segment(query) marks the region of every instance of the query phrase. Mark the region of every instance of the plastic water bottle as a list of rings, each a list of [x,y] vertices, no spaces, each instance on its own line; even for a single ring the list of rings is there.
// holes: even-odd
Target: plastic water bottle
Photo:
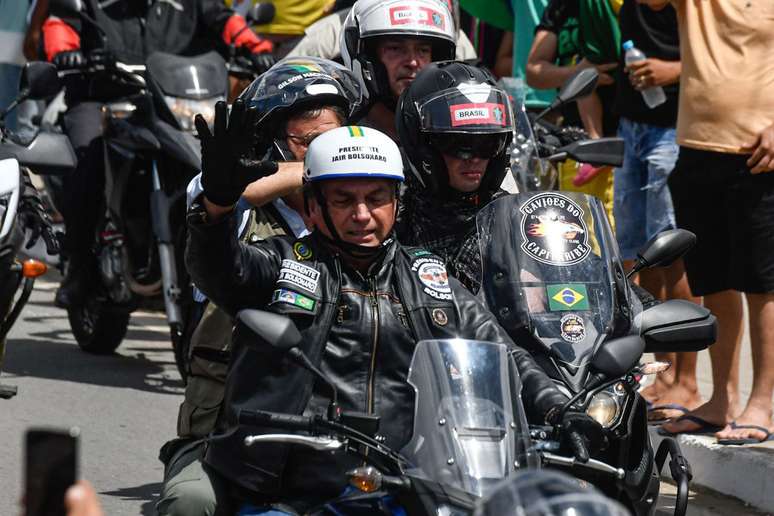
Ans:
[[[666,102],[666,97],[662,87],[658,86],[654,86],[641,91],[641,93],[646,104],[651,109]],[[635,62],[644,60],[647,58],[643,52],[636,48],[631,40],[628,40],[623,43],[623,49],[625,53],[624,61],[628,65]]]

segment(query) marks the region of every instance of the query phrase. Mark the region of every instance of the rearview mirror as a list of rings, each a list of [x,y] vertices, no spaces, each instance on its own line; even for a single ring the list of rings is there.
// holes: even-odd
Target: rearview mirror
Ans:
[[[663,231],[654,236],[637,255],[637,259],[634,266],[627,276],[629,276],[647,267],[653,267],[668,266],[678,258],[682,256],[695,245],[696,239],[696,235],[689,231],[682,229],[674,229]]]
[[[302,338],[294,323],[287,317],[272,313],[253,309],[246,309],[237,312],[237,319],[274,348],[280,351],[288,351],[292,348],[297,347],[301,344]]]
[[[574,101],[589,95],[594,91],[598,81],[599,75],[596,69],[592,67],[583,69],[575,73],[566,80],[560,89],[554,102],[558,102],[557,106],[563,104]]]
[[[568,157],[580,162],[590,164],[594,166],[614,166],[618,167],[623,164],[624,152],[624,142],[622,138],[613,137],[605,138],[577,141],[563,147],[558,150],[562,157],[562,161]]]
[[[637,364],[645,349],[645,343],[642,338],[636,335],[631,335],[611,340],[603,343],[595,354],[591,362],[591,367],[595,372],[599,372],[610,377],[617,377],[622,376],[628,372]]]
[[[246,17],[248,23],[258,25],[268,24],[273,21],[276,11],[274,4],[266,2],[258,2],[252,6],[252,7],[248,12]]]
[[[34,100],[41,100],[52,96],[58,93],[62,87],[61,81],[59,79],[56,66],[50,63],[42,61],[35,61],[26,63],[22,71],[19,90],[26,94],[26,98],[30,98]]]
[[[640,324],[641,333],[646,345],[645,352],[687,352],[703,350],[715,342],[717,335],[717,321],[715,317],[709,310],[702,306],[685,300],[669,300],[646,309],[642,314]]]
[[[586,68],[576,72],[567,79],[561,87],[559,92],[550,105],[537,115],[536,120],[540,119],[548,113],[564,104],[580,99],[592,93],[597,85],[599,75],[595,68]]]

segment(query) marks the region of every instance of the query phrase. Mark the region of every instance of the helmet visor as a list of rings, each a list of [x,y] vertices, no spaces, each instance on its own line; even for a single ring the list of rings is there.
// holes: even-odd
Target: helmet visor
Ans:
[[[513,128],[511,105],[507,95],[504,91],[487,84],[480,84],[472,85],[462,84],[456,87],[444,90],[433,96],[418,102],[416,106],[420,117],[421,131],[431,133],[477,133],[484,134],[512,132]]]
[[[485,159],[490,159],[502,153],[505,149],[510,137],[510,133],[475,134],[473,135],[458,133],[451,133],[447,134],[429,134],[429,144],[440,153],[461,159],[470,159],[475,157]]]

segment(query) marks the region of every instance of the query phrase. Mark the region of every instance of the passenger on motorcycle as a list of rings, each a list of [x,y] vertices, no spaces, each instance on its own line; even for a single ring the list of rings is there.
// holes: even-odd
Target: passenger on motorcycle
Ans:
[[[336,383],[341,409],[363,411],[381,416],[380,432],[389,448],[398,449],[412,437],[413,391],[406,379],[415,342],[421,339],[462,337],[508,343],[523,379],[524,398],[529,416],[535,421],[554,420],[566,400],[527,352],[513,344],[494,318],[464,287],[447,275],[442,261],[423,249],[402,246],[393,237],[398,185],[404,180],[401,154],[391,138],[371,128],[351,126],[331,130],[312,141],[304,161],[307,214],[316,231],[304,238],[275,237],[250,247],[239,243],[234,233],[233,208],[245,186],[255,179],[255,170],[242,167],[238,157],[249,150],[249,142],[238,136],[254,123],[255,115],[236,102],[227,126],[223,107],[217,111],[214,136],[200,117],[197,122],[203,145],[203,195],[188,213],[190,236],[185,260],[197,285],[220,306],[233,315],[242,308],[260,308],[291,317],[302,334],[305,353]],[[301,369],[284,363],[284,357],[238,326],[235,337],[224,402],[215,433],[209,439],[204,461],[210,474],[232,484],[237,499],[265,504],[285,503],[301,509],[339,494],[346,483],[345,473],[354,463],[347,457],[277,445],[244,447],[243,438],[260,430],[238,425],[239,410],[256,409],[289,413],[320,412],[326,405],[326,390]],[[581,460],[588,457],[580,433],[596,446],[602,429],[586,415],[568,411],[562,423],[578,432],[572,441]]]
[[[481,268],[476,231],[476,213],[493,199],[506,193],[500,188],[507,170],[506,148],[512,137],[513,121],[508,95],[495,84],[495,80],[487,71],[459,62],[432,63],[424,68],[400,98],[396,119],[397,132],[411,167],[397,229],[400,242],[424,247],[441,257],[450,273],[475,294],[481,282]]]
[[[327,60],[301,57],[282,60],[252,83],[241,95],[242,100],[259,113],[252,154],[278,161],[303,159],[312,140],[324,132],[341,126],[347,121],[361,101],[359,85],[347,68]],[[191,337],[189,371],[184,400],[178,414],[178,438],[163,446],[162,456],[166,466],[164,487],[157,507],[160,515],[206,514],[214,510],[216,503],[215,486],[211,485],[209,477],[201,471],[191,477],[192,469],[200,466],[204,448],[204,438],[213,430],[222,399],[230,352],[233,318],[201,295],[200,319]],[[297,189],[289,188],[280,162],[278,172],[255,183],[243,193],[236,209],[242,243],[254,244],[275,235],[289,235],[300,237],[306,234],[302,194]],[[201,174],[192,180],[188,192],[190,201],[201,194]]]
[[[245,20],[226,7],[221,0],[179,0],[175,2],[156,0],[145,2],[100,2],[96,0],[82,0],[80,12],[70,11],[69,2],[51,0],[50,16],[43,25],[44,45],[47,58],[61,68],[69,69],[82,67],[87,61],[86,56],[93,60],[99,56],[105,63],[114,60],[127,64],[144,64],[147,57],[154,51],[183,55],[196,55],[230,44],[247,51],[258,68],[267,69],[273,62],[271,42],[259,39],[247,26]],[[102,204],[103,178],[102,131],[101,103],[121,96],[121,86],[106,74],[100,77],[69,75],[65,84],[68,109],[64,117],[64,128],[78,156],[78,167],[65,183],[64,206],[66,234],[64,251],[69,260],[68,270],[55,299],[56,305],[63,307],[82,305],[88,290],[88,282],[95,265],[90,252]]]

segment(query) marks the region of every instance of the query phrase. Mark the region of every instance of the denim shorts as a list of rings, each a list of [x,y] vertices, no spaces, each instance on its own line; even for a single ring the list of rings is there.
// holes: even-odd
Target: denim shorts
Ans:
[[[614,216],[616,223],[616,235],[622,258],[628,260],[635,259],[638,252],[648,240],[661,231],[675,227],[675,216],[671,197],[667,182],[678,158],[678,146],[675,140],[675,129],[634,122],[621,117],[617,135],[625,140],[625,153],[623,166],[614,171]]]

